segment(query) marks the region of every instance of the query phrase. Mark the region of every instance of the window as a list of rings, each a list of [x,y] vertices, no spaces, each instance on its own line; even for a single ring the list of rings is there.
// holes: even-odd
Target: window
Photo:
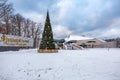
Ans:
[[[87,41],[87,43],[96,43],[96,41]]]

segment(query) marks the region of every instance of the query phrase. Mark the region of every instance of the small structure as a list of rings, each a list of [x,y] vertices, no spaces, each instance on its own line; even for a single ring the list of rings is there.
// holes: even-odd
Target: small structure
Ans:
[[[42,36],[42,40],[41,40],[39,48],[38,53],[54,53],[58,52],[58,51],[55,46],[55,43],[53,37],[52,29],[49,16],[49,12],[47,10],[46,22],[45,20],[44,30]]]

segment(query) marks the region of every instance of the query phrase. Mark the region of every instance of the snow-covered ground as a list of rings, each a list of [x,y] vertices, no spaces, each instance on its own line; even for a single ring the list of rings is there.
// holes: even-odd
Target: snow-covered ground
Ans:
[[[94,49],[76,50],[60,50],[59,53],[49,54],[39,54],[37,53],[37,49],[23,50],[18,51],[0,52],[0,80],[120,80],[120,49],[110,49],[104,48],[106,49]]]

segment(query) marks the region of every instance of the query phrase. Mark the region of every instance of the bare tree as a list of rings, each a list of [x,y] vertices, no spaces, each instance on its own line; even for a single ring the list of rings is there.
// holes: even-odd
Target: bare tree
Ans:
[[[40,39],[40,35],[42,31],[42,29],[41,31],[42,27],[41,23],[38,23],[38,25],[37,23],[35,27],[37,28],[34,28],[34,35],[33,40],[34,38],[34,43],[33,44],[34,48],[37,48],[39,45]]]
[[[0,22],[0,33],[5,33],[5,29],[4,24],[1,24]]]
[[[8,0],[0,0],[0,18],[1,18],[7,14],[5,13],[8,13],[9,11],[9,13],[13,11],[12,4],[8,4],[7,1]]]
[[[26,37],[30,37],[30,30],[31,20],[30,19],[26,19],[24,22],[24,36]]]
[[[12,15],[13,11],[12,4],[8,4],[7,1],[8,0],[0,0],[0,22],[1,24],[5,24],[6,30],[5,28],[5,33],[8,34],[10,34],[10,16]]]
[[[26,19],[18,13],[19,14],[13,14],[13,9],[12,4],[8,3],[7,0],[0,0],[0,33],[10,34],[13,35],[22,36],[26,37],[33,38],[34,42],[33,41],[34,47],[34,48],[38,47],[39,42],[40,38],[41,30],[42,25],[39,23],[37,23],[29,19]]]
[[[11,18],[11,33],[16,34],[14,35],[22,36],[22,32],[21,34],[22,30],[21,30],[23,26],[24,18],[19,14],[15,14],[17,15],[13,15]],[[13,32],[14,31],[16,32]]]
[[[33,41],[33,46],[34,48],[38,47],[39,42],[40,38],[41,30],[42,25],[39,23],[35,23],[37,22],[32,21],[29,19],[28,18],[25,22],[25,26],[24,29],[25,33],[24,31],[26,37],[30,37],[33,38],[34,42]]]

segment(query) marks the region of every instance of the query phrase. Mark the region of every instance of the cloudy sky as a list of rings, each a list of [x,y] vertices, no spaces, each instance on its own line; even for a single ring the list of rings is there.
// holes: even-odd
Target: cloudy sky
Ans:
[[[56,38],[62,38],[71,34],[79,35],[83,35],[91,37],[103,38],[116,37],[120,37],[120,0],[9,0],[9,2],[13,3],[13,7],[14,7],[16,13],[20,13],[22,15],[27,18],[29,18],[37,22],[41,22],[44,25],[47,9],[49,9],[50,16],[54,34]]]

